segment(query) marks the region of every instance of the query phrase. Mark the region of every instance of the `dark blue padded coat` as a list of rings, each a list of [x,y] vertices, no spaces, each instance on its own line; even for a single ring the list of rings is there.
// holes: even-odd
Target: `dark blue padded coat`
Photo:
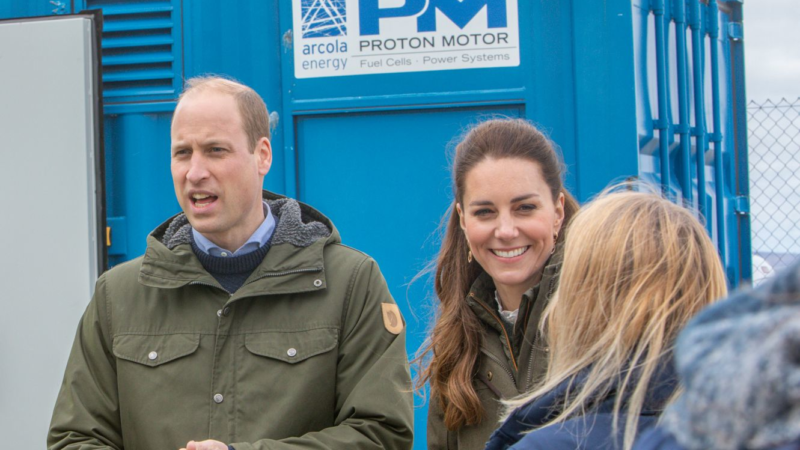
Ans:
[[[517,409],[491,437],[486,447],[487,450],[504,450],[510,448],[516,450],[558,450],[593,449],[612,450],[622,448],[625,417],[623,412],[618,421],[618,433],[613,433],[613,410],[616,397],[614,389],[603,397],[590,402],[596,405],[585,415],[572,418],[562,423],[540,428],[551,419],[559,408],[569,386],[569,379],[546,395]],[[637,428],[640,433],[654,425],[667,402],[673,394],[677,385],[675,373],[670,362],[666,360],[651,381]],[[586,376],[582,374],[575,378],[575,383],[579,383]],[[523,434],[530,430],[535,430],[527,434]]]

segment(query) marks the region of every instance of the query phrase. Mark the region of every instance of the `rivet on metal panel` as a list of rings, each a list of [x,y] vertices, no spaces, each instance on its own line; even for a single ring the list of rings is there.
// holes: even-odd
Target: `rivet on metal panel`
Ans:
[[[743,40],[743,26],[741,22],[732,22],[728,24],[728,37],[735,41],[739,41]]]
[[[278,129],[277,126],[279,122],[279,115],[276,111],[272,111],[269,115],[269,120],[270,130],[271,134],[274,134],[276,129]]]
[[[288,29],[283,35],[283,45],[286,50],[291,49],[293,41],[293,33],[291,29]]]
[[[66,5],[63,2],[59,1],[55,1],[51,0],[49,3],[56,7],[52,10],[53,15],[54,14],[64,14]]]

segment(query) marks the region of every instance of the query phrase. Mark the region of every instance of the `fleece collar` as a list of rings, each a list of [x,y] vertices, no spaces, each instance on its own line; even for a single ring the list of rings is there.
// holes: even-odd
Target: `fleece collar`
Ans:
[[[328,218],[309,206],[279,195],[264,190],[263,197],[276,217],[277,225],[272,237],[270,251],[249,279],[263,279],[260,284],[270,284],[269,279],[278,281],[274,277],[282,274],[280,291],[295,292],[292,283],[286,281],[291,275],[318,272],[323,283],[315,288],[324,288],[323,259],[323,250],[326,245],[341,243],[339,234]],[[185,215],[181,213],[173,217],[154,230],[148,238],[148,246],[142,262],[139,280],[144,285],[161,288],[175,288],[190,284],[208,284],[214,286],[218,283],[205,271],[191,248],[191,227]],[[241,292],[248,292],[244,285]],[[270,285],[261,287],[276,288]]]
[[[323,223],[316,221],[304,224],[300,205],[296,200],[288,198],[282,198],[267,201],[270,208],[279,219],[271,241],[271,246],[287,243],[299,247],[307,247],[317,240],[329,237],[332,231]],[[191,244],[191,226],[185,214],[181,213],[169,221],[166,229],[160,239],[161,243],[171,250],[180,244]]]

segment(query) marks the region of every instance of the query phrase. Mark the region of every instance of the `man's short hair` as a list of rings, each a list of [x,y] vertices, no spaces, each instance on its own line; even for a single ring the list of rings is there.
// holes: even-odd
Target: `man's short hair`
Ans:
[[[178,100],[178,104],[185,97],[190,94],[209,90],[231,95],[237,103],[242,121],[244,131],[248,139],[251,154],[255,149],[256,144],[263,136],[270,140],[270,122],[267,108],[263,100],[256,91],[251,88],[231,79],[218,76],[198,76],[186,80],[184,89]]]

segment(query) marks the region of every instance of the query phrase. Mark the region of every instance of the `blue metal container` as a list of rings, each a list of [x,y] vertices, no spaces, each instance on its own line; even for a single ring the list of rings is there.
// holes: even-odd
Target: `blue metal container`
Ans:
[[[408,351],[414,355],[426,336],[435,303],[429,277],[408,284],[435,256],[439,243],[439,224],[452,200],[447,161],[455,139],[470,125],[489,116],[525,117],[540,126],[561,147],[567,167],[567,187],[583,202],[612,182],[636,177],[658,184],[674,199],[698,211],[718,247],[731,285],[750,278],[750,246],[741,0],[464,0],[406,0],[404,6],[381,8],[378,0],[362,0],[359,25],[342,20],[355,1],[331,0],[328,14],[312,21],[313,0],[243,0],[235,2],[162,0],[65,0],[60,2],[0,0],[0,18],[67,13],[84,9],[103,9],[105,20],[103,55],[108,206],[112,240],[108,254],[113,265],[144,253],[146,234],[178,209],[169,172],[169,125],[183,79],[207,73],[227,74],[257,89],[272,112],[274,161],[264,187],[309,202],[333,219],[346,243],[374,256],[408,322]],[[449,70],[408,71],[404,64],[416,65],[412,45],[457,45],[460,34],[440,35],[441,29],[466,29],[482,21],[481,46],[492,33],[495,44],[506,42],[494,29],[516,28],[517,46],[508,53],[519,61],[517,65]],[[393,56],[350,58],[351,69],[376,70],[374,74],[314,77],[305,72],[298,57],[310,52],[326,57],[310,65],[332,64],[342,50],[340,37],[353,32],[356,26],[361,34],[357,50]],[[400,21],[418,41],[406,40],[407,53],[381,36]],[[416,448],[424,448],[426,407],[416,409]],[[426,61],[443,64],[451,50],[443,50]],[[299,48],[296,43],[316,41],[337,43]]]

